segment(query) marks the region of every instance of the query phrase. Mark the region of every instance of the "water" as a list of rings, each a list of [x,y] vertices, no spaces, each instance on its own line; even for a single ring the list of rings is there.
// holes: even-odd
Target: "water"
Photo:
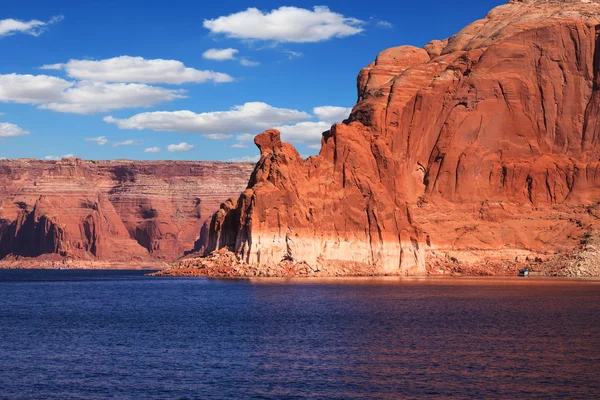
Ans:
[[[594,398],[600,393],[600,281],[458,279],[418,280],[386,279],[267,281],[149,278],[138,271],[0,271],[0,398],[136,398],[245,398],[268,399],[324,398],[331,399],[371,398],[375,399],[422,398]]]

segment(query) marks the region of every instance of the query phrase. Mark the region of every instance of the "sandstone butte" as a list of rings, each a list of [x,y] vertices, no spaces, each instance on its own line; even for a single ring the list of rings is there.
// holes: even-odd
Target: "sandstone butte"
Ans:
[[[223,199],[234,195],[245,188],[253,165],[245,163],[196,162],[84,161],[77,159],[64,159],[60,161],[42,161],[30,159],[0,161],[0,267],[91,267],[95,268],[116,267],[162,266],[190,251],[201,250],[208,240],[208,221]]]
[[[534,269],[561,259],[579,275],[599,274],[585,269],[578,261],[594,253],[600,210],[600,0],[514,0],[495,9],[447,40],[435,40],[423,47],[403,46],[385,50],[357,76],[358,101],[349,118],[323,134],[320,154],[304,160],[290,144],[281,142],[279,132],[270,129],[254,138],[261,155],[245,192],[223,204],[211,223],[209,252],[216,250],[210,257],[180,263],[172,274],[207,275],[412,275],[435,273],[513,274],[517,268],[534,265]],[[233,259],[227,250],[236,255],[229,266],[219,258]]]

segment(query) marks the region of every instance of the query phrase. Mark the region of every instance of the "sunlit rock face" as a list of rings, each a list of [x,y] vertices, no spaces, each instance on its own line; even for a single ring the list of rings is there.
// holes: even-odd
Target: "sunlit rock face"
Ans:
[[[187,251],[198,250],[207,244],[207,233],[201,239],[201,229],[222,201],[244,189],[254,165],[245,163],[194,162],[84,161],[77,159],[64,159],[60,161],[28,160],[0,160],[0,259],[8,257],[34,257],[58,259],[117,261],[147,261],[157,259],[169,261],[181,256]]]
[[[381,274],[419,274],[446,269],[451,264],[480,269],[484,273],[530,259],[545,259],[575,247],[584,233],[597,228],[596,204],[600,199],[600,1],[512,1],[491,11],[483,20],[477,20],[449,39],[433,41],[423,48],[403,46],[385,50],[358,75],[358,101],[349,119],[324,133],[320,155],[303,160],[291,145],[281,142],[278,131],[266,131],[254,140],[262,153],[248,186],[238,199],[231,200],[213,219],[209,251],[227,246],[246,262],[266,265],[286,259],[316,264],[325,261],[359,261],[375,267]]]

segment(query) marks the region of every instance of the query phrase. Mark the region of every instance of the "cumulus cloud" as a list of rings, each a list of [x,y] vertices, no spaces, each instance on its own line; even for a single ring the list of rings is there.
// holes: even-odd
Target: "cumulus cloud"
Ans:
[[[227,160],[229,162],[252,162],[257,163],[260,158],[259,154],[255,156],[245,156],[236,158],[232,158]]]
[[[191,111],[157,112],[150,112],[138,114],[126,119],[118,119],[111,116],[104,118],[104,122],[116,124],[120,129],[151,129],[157,131],[171,131],[203,134],[216,139],[215,134],[230,135],[241,132],[253,132],[265,130],[278,125],[312,119],[311,115],[297,110],[282,108],[277,108],[262,102],[249,102],[226,111],[207,112],[198,114]],[[231,136],[224,136],[221,138],[228,138]]]
[[[98,136],[100,137],[90,138],[85,138],[84,140],[88,142],[94,142],[98,144],[100,146],[106,145],[108,142],[108,141],[105,136]]]
[[[186,97],[183,90],[172,90],[143,84],[129,83],[110,83],[87,81],[70,82],[60,78],[44,75],[22,75],[14,74],[0,75],[0,101],[36,105],[40,108],[69,113],[88,114],[125,108],[148,107],[163,102],[167,102]]]
[[[227,74],[205,70],[198,70],[187,67],[181,62],[176,60],[152,59],[145,59],[141,57],[122,56],[101,60],[71,60],[64,64],[43,65],[41,69],[64,69],[68,76],[81,80],[89,80],[103,82],[132,83],[145,83],[149,84],[162,83],[171,84],[194,83],[200,83],[208,81],[219,82],[230,82],[234,79]]]
[[[313,143],[321,141],[322,133],[330,129],[331,125],[329,122],[320,121],[318,122],[303,122],[292,125],[279,126],[275,128],[281,132],[281,140],[285,142],[296,143]]]
[[[146,153],[158,153],[162,150],[158,147],[149,147],[151,148],[147,148],[143,151]]]
[[[0,37],[13,35],[18,33],[25,34],[37,37],[46,31],[49,25],[62,21],[65,18],[62,16],[56,16],[45,22],[40,20],[20,21],[22,20],[8,19],[0,20]]]
[[[320,150],[321,148],[321,144],[312,144],[307,146],[308,148],[316,150]]]
[[[194,145],[191,145],[185,142],[181,142],[183,143],[175,144],[171,144],[167,146],[167,148],[169,152],[188,152],[194,149]]]
[[[279,42],[316,42],[328,40],[332,38],[341,38],[358,34],[362,32],[364,22],[355,18],[350,18],[338,13],[332,12],[327,6],[316,6],[312,10],[294,7],[283,7],[264,13],[256,8],[248,8],[247,10],[209,20],[204,20],[203,26],[214,34],[223,34],[229,38],[263,40]]]
[[[219,61],[232,60],[236,59],[236,55],[239,51],[233,48],[218,49],[209,49],[204,52],[202,56],[206,59],[214,60]]]
[[[230,147],[235,148],[248,148],[248,145],[247,145],[243,143],[239,142],[240,143],[236,143],[230,146]]]
[[[29,131],[24,130],[16,125],[9,123],[0,123],[0,138],[16,137],[26,135],[30,133]]]
[[[313,113],[322,121],[334,123],[339,123],[343,121],[348,118],[353,108],[340,107],[336,106],[321,106],[313,108]]]

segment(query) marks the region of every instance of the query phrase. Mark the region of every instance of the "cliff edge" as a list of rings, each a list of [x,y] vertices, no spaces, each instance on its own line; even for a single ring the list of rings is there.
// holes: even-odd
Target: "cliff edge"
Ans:
[[[291,145],[281,142],[278,131],[267,131],[254,139],[262,154],[247,188],[238,199],[231,199],[212,219],[209,250],[229,249],[241,262],[262,269],[284,262],[310,265],[313,271],[320,265],[345,265],[359,261],[371,274],[417,274],[459,271],[478,273],[509,273],[528,263],[540,264],[577,247],[584,235],[595,235],[598,224],[600,192],[600,1],[513,0],[468,26],[449,39],[433,41],[422,48],[403,46],[385,50],[357,76],[358,101],[349,119],[323,133],[320,155],[304,160]]]

